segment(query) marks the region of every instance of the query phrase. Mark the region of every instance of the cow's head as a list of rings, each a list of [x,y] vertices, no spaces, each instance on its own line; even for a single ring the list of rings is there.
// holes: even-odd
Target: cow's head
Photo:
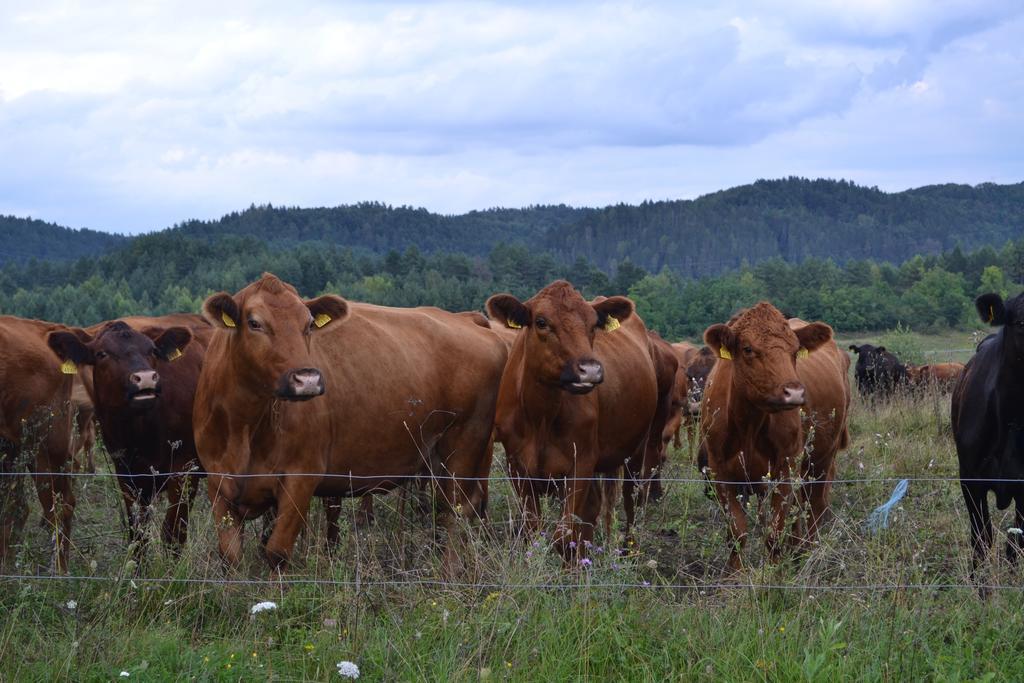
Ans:
[[[703,346],[685,370],[687,381],[687,404],[686,408],[690,415],[697,416],[700,412],[700,407],[707,378],[716,361],[716,354],[707,346]]]
[[[890,359],[890,355],[885,346],[876,346],[868,344],[850,345],[849,349],[858,356],[854,372],[860,377],[873,376],[878,373],[886,371],[887,365],[891,363],[893,371],[897,362],[894,356]]]
[[[157,360],[170,361],[178,358],[193,339],[192,331],[184,327],[151,327],[138,332],[122,321],[107,323],[94,338],[81,330],[50,332],[47,340],[50,347],[62,361],[93,366],[93,386],[94,398],[99,406],[114,409],[129,406],[133,409],[143,410],[153,406],[161,393],[161,380],[156,368]]]
[[[988,293],[978,296],[975,302],[977,310],[982,321],[990,325],[1003,328],[1004,342],[1009,353],[1016,358],[1024,357],[1024,294],[1018,295],[1006,301],[997,293]]]
[[[908,362],[905,366],[908,380],[912,384],[919,384],[925,382],[926,378],[928,366],[924,365],[915,365]]]
[[[326,389],[322,374],[312,361],[311,343],[327,326],[339,324],[349,315],[348,303],[336,295],[326,295],[303,302],[294,287],[265,272],[260,279],[244,288],[233,296],[222,292],[211,296],[204,302],[203,313],[210,322],[228,336],[228,353],[242,383],[259,397],[274,397],[294,401],[307,400],[322,395]]]
[[[515,329],[522,329],[527,373],[542,383],[556,385],[573,394],[587,394],[604,380],[603,365],[593,352],[596,334],[614,334],[619,324],[634,313],[634,305],[629,299],[619,296],[604,299],[590,304],[567,281],[559,280],[547,286],[526,302],[521,302],[509,293],[491,296],[486,305],[490,316],[502,324]]]
[[[709,327],[704,334],[705,342],[719,357],[733,366],[733,385],[742,397],[765,410],[778,411],[802,406],[806,401],[805,390],[796,373],[796,364],[800,355],[814,351],[832,338],[832,328],[822,322],[812,323],[793,331],[784,316],[771,304],[762,302],[739,315],[729,324],[719,324]]]

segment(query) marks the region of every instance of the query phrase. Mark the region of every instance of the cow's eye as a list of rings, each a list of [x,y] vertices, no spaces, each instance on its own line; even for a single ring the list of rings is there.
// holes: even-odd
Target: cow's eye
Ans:
[[[753,354],[753,350],[751,346],[747,346],[743,347],[743,352],[748,355],[752,355]]]
[[[535,321],[535,325],[538,329],[545,330],[549,327],[548,323],[546,319],[542,317],[538,317]]]
[[[98,359],[103,359],[107,357],[108,353],[104,351],[97,351],[95,354],[95,358]]]
[[[248,321],[248,326],[250,330],[257,331],[261,331],[263,328],[262,324],[258,321],[254,319],[250,318]]]

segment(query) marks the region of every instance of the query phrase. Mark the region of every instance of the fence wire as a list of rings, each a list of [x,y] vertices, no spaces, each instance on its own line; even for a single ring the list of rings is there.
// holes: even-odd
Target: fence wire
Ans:
[[[938,581],[934,582],[880,583],[797,583],[730,581],[687,581],[672,580],[634,581],[608,581],[597,578],[602,571],[595,569],[566,570],[564,582],[540,581],[536,582],[468,581],[427,578],[390,579],[337,579],[312,576],[282,576],[275,578],[234,578],[227,576],[206,577],[202,576],[183,577],[124,575],[76,575],[13,573],[0,574],[0,582],[38,582],[130,584],[134,587],[178,585],[275,587],[314,586],[353,590],[425,588],[472,590],[508,590],[519,589],[557,591],[583,590],[674,591],[684,593],[712,591],[763,590],[767,591],[849,593],[878,593],[898,591],[1002,591],[1016,593],[1024,593],[1024,584],[1010,584]],[[204,476],[212,474],[229,478],[284,477],[288,476],[385,481],[444,479],[469,482],[527,482],[560,483],[574,478],[517,477],[504,474],[485,476],[458,476],[414,474],[364,475],[311,472],[284,472],[260,474],[223,474],[190,470],[160,473],[160,476]],[[879,476],[817,480],[769,480],[754,483],[831,484],[836,485],[918,483],[948,484],[957,483],[1024,484],[1024,478],[963,479],[956,476]],[[0,476],[47,476],[102,479],[106,480],[150,475],[127,475],[114,472],[0,472]],[[661,482],[693,485],[749,483],[690,476],[660,477]],[[577,477],[585,481],[607,481],[602,477]]]
[[[228,479],[237,479],[279,477],[309,477],[361,481],[414,481],[429,480],[468,482],[524,482],[557,483],[571,481],[605,482],[612,478],[642,483],[655,480],[663,483],[748,485],[753,484],[826,484],[835,485],[850,484],[895,483],[905,480],[910,482],[957,483],[1024,484],[1024,478],[962,478],[958,476],[907,476],[863,477],[832,479],[768,479],[755,481],[745,480],[725,480],[708,477],[631,477],[619,475],[596,476],[534,477],[507,475],[472,476],[452,475],[441,473],[415,473],[364,475],[337,473],[310,472],[225,473],[200,470],[157,472],[130,474],[111,472],[64,472],[58,471],[0,472],[0,477],[32,476],[49,477],[127,479],[153,477],[201,477],[216,476]]]
[[[62,575],[1,574],[0,581],[43,580],[67,582],[94,582],[132,584],[139,588],[146,584],[169,585],[211,585],[275,587],[298,586],[324,586],[355,589],[424,587],[433,588],[494,590],[523,589],[556,590],[601,589],[627,589],[693,591],[750,589],[757,590],[814,591],[831,592],[874,592],[924,590],[1005,590],[1024,593],[1024,585],[947,583],[803,584],[740,582],[695,583],[647,582],[607,582],[582,579],[573,583],[493,582],[466,582],[437,579],[381,580],[341,580],[306,577],[267,579],[198,578]]]

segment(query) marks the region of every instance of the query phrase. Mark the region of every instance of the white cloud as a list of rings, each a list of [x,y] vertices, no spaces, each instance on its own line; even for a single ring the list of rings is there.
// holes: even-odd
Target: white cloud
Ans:
[[[838,175],[891,188],[948,180],[1019,180],[1022,83],[1021,11],[1017,3],[940,1],[661,3],[378,3],[122,2],[33,2],[0,18],[0,212],[27,213],[68,224],[132,231],[157,228],[193,216],[210,217],[256,202],[322,206],[372,198],[449,212],[493,206],[565,201],[588,204],[688,196],[765,176]]]

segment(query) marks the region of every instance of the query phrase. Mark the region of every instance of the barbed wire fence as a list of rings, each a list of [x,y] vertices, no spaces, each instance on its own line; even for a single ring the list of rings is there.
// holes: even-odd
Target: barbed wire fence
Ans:
[[[24,572],[0,573],[0,582],[34,582],[130,584],[134,587],[179,585],[186,586],[238,586],[280,588],[299,586],[315,586],[357,590],[374,588],[383,589],[428,588],[470,590],[525,590],[566,591],[584,589],[692,592],[741,590],[745,589],[835,593],[840,592],[943,591],[967,590],[1024,592],[1024,584],[969,581],[953,582],[946,580],[884,583],[874,582],[852,583],[707,580],[609,581],[586,572],[567,570],[560,581],[463,581],[456,579],[414,577],[381,579],[359,578],[352,579],[290,575],[262,578],[236,577],[224,574],[217,576],[145,576],[124,571],[116,575],[29,573]],[[811,484],[836,486],[942,484],[975,483],[1024,485],[1024,479],[1006,478],[965,479],[944,475],[899,476],[895,475],[811,480],[794,479],[765,481],[769,486],[787,482],[797,486]],[[378,483],[423,482],[432,476],[420,474],[366,475],[314,472],[271,472],[267,473],[212,473],[230,479],[281,477],[311,477],[355,482],[371,480]],[[555,479],[546,477],[519,477],[506,474],[493,474],[489,476],[437,476],[433,478],[469,483],[483,482],[564,484],[569,479],[603,483],[607,478],[599,476]],[[57,472],[0,472],[0,478],[24,476],[55,477],[109,481],[136,476],[109,472]],[[746,483],[701,476],[666,476],[659,479],[663,484],[702,485]],[[211,473],[193,470],[159,473],[163,476],[205,477]],[[963,532],[966,547],[967,526],[965,522]],[[862,523],[867,520],[849,520],[853,523]]]
[[[346,579],[317,576],[280,576],[273,578],[244,578],[229,576],[145,576],[122,572],[117,575],[33,573],[22,572],[0,573],[0,582],[104,583],[116,584],[129,582],[136,586],[240,586],[263,587],[315,586],[354,589],[378,588],[383,589],[434,588],[478,590],[531,589],[553,591],[565,591],[582,589],[664,591],[686,592],[753,589],[807,592],[862,592],[967,590],[1024,592],[1024,584],[975,581],[951,582],[947,580],[883,583],[873,582],[851,583],[708,580],[608,581],[587,572],[567,570],[560,581],[543,580],[535,582],[496,581],[468,581],[415,577],[396,579]],[[195,480],[212,475],[232,479],[303,477],[351,482],[351,490],[359,490],[359,482],[373,482],[377,486],[364,492],[382,493],[409,483],[428,483],[432,479],[455,481],[469,485],[481,482],[515,484],[565,484],[566,480],[606,482],[605,476],[555,478],[515,476],[507,473],[495,473],[485,476],[467,476],[448,473],[406,473],[362,475],[353,473],[299,472],[224,473],[189,470],[126,474],[113,471],[0,471],[0,483],[13,477],[68,478],[75,480],[131,480],[148,477],[187,477]],[[798,486],[811,484],[843,487],[863,485],[915,487],[922,484],[954,485],[962,483],[985,483],[993,485],[1024,485],[1024,479],[1002,478],[966,479],[950,475],[891,475],[809,480],[773,480],[762,482],[771,486],[786,482]],[[746,484],[702,475],[689,476],[659,476],[660,483],[707,487],[717,484]],[[973,353],[973,347],[924,351],[926,356]],[[963,519],[963,552],[967,552],[967,522]],[[102,535],[124,534],[123,530],[107,529]],[[847,521],[863,526],[867,519]],[[721,524],[711,532],[723,532],[725,524]],[[650,480],[634,479],[640,485]],[[124,524],[123,509],[117,508]],[[500,526],[508,522],[488,522]]]

